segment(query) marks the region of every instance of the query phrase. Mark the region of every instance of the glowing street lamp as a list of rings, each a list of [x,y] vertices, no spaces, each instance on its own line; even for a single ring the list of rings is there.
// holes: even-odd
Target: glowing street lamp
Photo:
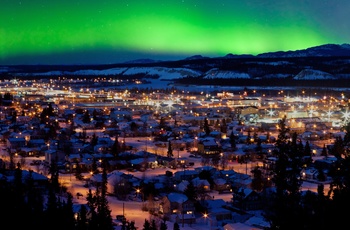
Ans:
[[[137,197],[139,197],[140,192],[141,194],[141,189],[139,188],[137,188],[136,191]],[[142,203],[144,200],[144,196],[143,195],[145,194],[142,193]]]
[[[326,113],[328,117],[328,121],[330,121],[330,118],[333,113],[331,110],[327,110],[329,111]]]
[[[347,124],[350,117],[350,113],[347,109],[344,113],[343,111],[343,116],[342,117],[344,120],[344,124]]]
[[[212,220],[209,216],[209,214],[205,213],[204,212],[203,216],[206,221],[206,224],[208,224],[207,220],[208,221],[209,218],[210,226],[210,230],[211,230],[212,226]]]
[[[268,111],[268,115],[271,117],[275,115],[275,111],[271,109],[269,110]]]

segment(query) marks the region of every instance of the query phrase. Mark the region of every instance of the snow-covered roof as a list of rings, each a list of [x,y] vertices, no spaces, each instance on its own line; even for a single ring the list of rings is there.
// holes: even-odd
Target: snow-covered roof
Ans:
[[[167,196],[170,202],[182,203],[188,200],[187,196],[185,194],[177,193],[169,193],[171,194],[167,194],[169,195]]]

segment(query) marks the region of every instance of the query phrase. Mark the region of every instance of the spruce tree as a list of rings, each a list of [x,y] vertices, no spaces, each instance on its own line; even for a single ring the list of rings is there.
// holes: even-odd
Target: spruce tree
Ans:
[[[162,221],[160,225],[160,230],[167,230],[167,225],[165,221]]]
[[[327,157],[328,155],[328,151],[325,144],[324,145],[322,149],[321,156]]]
[[[289,129],[285,124],[286,118],[284,117],[278,122],[279,133],[274,153],[277,158],[274,170],[273,169],[274,174],[272,179],[275,184],[276,191],[271,198],[270,206],[265,211],[265,216],[268,221],[270,221],[272,229],[302,229],[304,225],[302,207],[300,204],[300,194],[302,181],[300,176],[302,168],[302,161],[301,159],[302,153],[293,151],[292,143],[289,140]]]
[[[87,210],[85,205],[81,205],[81,207],[77,217],[76,224],[77,227],[75,228],[78,230],[88,230],[87,219]]]
[[[210,132],[210,130],[208,118],[205,118],[204,120],[204,124],[203,128],[206,135],[209,136]]]
[[[178,223],[176,221],[173,226],[173,230],[180,230],[180,227]]]
[[[306,141],[304,149],[304,156],[310,156],[311,158],[312,154],[310,146],[309,141]]]
[[[326,207],[327,213],[328,213],[325,226],[329,228],[339,229],[343,226],[347,224],[348,215],[344,211],[349,207],[350,203],[350,145],[349,130],[348,125],[344,127],[346,132],[344,138],[338,136],[335,141],[332,151],[336,159],[329,175],[332,179],[327,197],[331,198],[331,200]]]
[[[184,189],[184,194],[186,195],[188,199],[192,201],[196,201],[198,197],[197,196],[197,190],[192,181],[190,180],[185,190]]]
[[[97,189],[99,196],[97,196],[97,213],[98,225],[98,229],[103,230],[113,230],[111,211],[108,204],[107,195],[107,176],[106,167],[104,163],[103,167],[102,178],[102,182],[100,188],[97,188]]]
[[[111,151],[114,157],[117,158],[118,158],[119,155],[121,151],[121,147],[118,140],[118,135],[117,137],[116,135],[115,140],[112,146]]]
[[[172,147],[170,139],[168,142],[168,146],[167,157],[173,157],[173,152]]]
[[[152,219],[151,224],[151,225],[150,229],[153,230],[157,230],[157,225],[155,219]]]
[[[236,136],[235,138],[233,130],[230,134],[229,141],[230,141],[231,149],[234,150],[236,149]]]
[[[145,221],[143,225],[143,229],[141,230],[151,230],[151,224],[150,223],[146,218]]]

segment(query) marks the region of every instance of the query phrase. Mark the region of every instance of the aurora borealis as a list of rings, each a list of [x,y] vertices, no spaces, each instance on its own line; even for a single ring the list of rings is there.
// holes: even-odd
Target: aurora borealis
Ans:
[[[296,50],[329,43],[337,44],[350,43],[350,15],[348,11],[350,7],[350,1],[346,0],[329,1],[321,0],[243,0],[165,0],[161,1],[127,0],[26,0],[19,1],[9,0],[2,0],[0,10],[0,64],[98,64],[115,63],[144,58],[171,60],[175,60],[198,54],[211,57],[223,56],[229,53],[238,54],[258,54],[262,52]]]

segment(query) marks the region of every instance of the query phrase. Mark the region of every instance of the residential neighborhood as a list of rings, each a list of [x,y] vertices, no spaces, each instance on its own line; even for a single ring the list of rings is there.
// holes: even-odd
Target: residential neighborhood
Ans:
[[[124,203],[137,202],[141,211],[148,213],[155,219],[193,228],[204,223],[202,218],[210,218],[208,225],[212,229],[264,229],[270,226],[260,213],[269,205],[270,195],[274,188],[273,176],[276,165],[276,144],[281,132],[281,120],[285,121],[286,138],[303,149],[303,168],[300,175],[301,180],[316,187],[305,189],[317,193],[317,184],[323,184],[327,191],[331,180],[329,174],[337,159],[332,153],[335,140],[346,135],[345,127],[348,121],[348,100],[343,93],[334,92],[330,94],[292,91],[295,95],[290,95],[282,90],[270,95],[246,88],[242,91],[209,93],[183,92],[174,89],[137,89],[123,90],[101,87],[82,87],[79,80],[68,79],[44,80],[38,81],[1,81],[0,129],[2,177],[10,180],[13,176],[13,170],[20,165],[24,176],[30,173],[37,188],[44,191],[50,178],[53,163],[57,168],[61,184],[69,185],[67,190],[74,188],[73,182],[82,186],[75,190],[73,202],[76,207],[88,204],[83,202],[88,190],[100,186],[103,181],[103,170],[107,173],[107,195]],[[123,218],[132,221],[126,209]],[[115,229],[122,228],[116,219]],[[143,223],[137,223],[140,230]]]

